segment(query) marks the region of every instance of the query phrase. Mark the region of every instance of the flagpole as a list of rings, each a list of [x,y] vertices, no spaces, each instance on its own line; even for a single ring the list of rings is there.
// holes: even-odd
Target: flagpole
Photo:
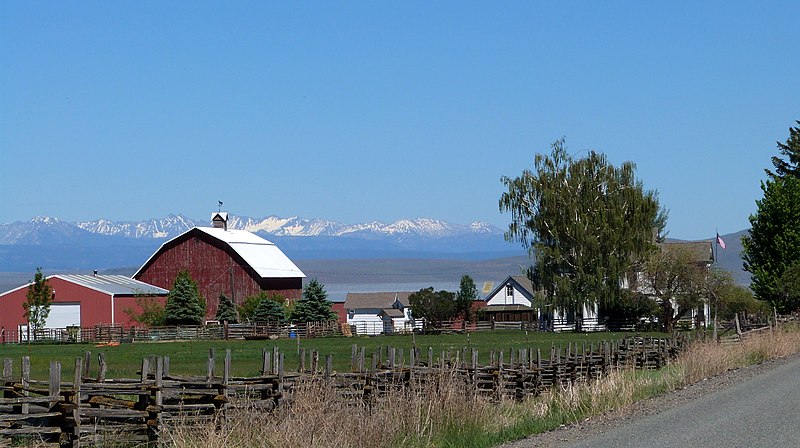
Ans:
[[[714,297],[714,308],[713,329],[712,336],[715,343],[718,342],[717,322],[718,308],[718,297]],[[719,239],[718,235],[718,228],[715,228],[714,251],[714,264],[716,265],[718,262],[718,243]],[[717,294],[712,294],[715,296]]]

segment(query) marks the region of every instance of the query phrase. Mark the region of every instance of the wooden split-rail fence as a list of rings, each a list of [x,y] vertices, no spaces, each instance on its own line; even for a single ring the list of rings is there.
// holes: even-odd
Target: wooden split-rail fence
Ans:
[[[392,390],[408,388],[443,375],[473,386],[475,392],[499,399],[520,399],[539,394],[548,389],[594,379],[619,365],[644,369],[657,369],[667,364],[680,348],[681,341],[672,339],[630,338],[601,344],[570,344],[565,347],[552,347],[545,357],[540,349],[493,350],[488,355],[488,364],[478,364],[478,350],[467,348],[436,353],[432,348],[406,350],[386,346],[372,350],[352,345],[349,372],[334,372],[332,355],[321,356],[318,352],[299,348],[296,370],[285,365],[285,354],[276,347],[262,350],[261,374],[254,377],[232,377],[231,372],[231,351],[226,350],[221,374],[215,370],[217,353],[210,349],[205,376],[176,375],[170,372],[169,356],[143,358],[138,379],[112,379],[106,377],[107,365],[103,354],[99,354],[96,372],[91,369],[92,353],[76,359],[70,381],[62,381],[62,364],[51,361],[48,381],[30,379],[30,358],[24,357],[16,370],[12,359],[4,359],[0,404],[0,439],[32,438],[40,442],[76,447],[85,446],[157,443],[164,430],[172,425],[215,424],[227,411],[242,407],[269,412],[283,405],[289,406],[298,383],[315,381],[335,388],[339,400],[378,400]]]

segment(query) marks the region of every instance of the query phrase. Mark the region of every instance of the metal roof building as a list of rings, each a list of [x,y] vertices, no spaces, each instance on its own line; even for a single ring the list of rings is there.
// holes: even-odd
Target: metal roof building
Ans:
[[[45,326],[49,328],[64,328],[70,326],[92,327],[96,325],[109,325],[130,326],[138,324],[133,317],[142,311],[142,301],[154,301],[162,305],[165,303],[168,290],[120,275],[50,275],[47,280],[53,291],[53,300]],[[27,324],[24,314],[23,303],[27,301],[27,284],[0,294],[0,331],[7,333],[16,332]]]

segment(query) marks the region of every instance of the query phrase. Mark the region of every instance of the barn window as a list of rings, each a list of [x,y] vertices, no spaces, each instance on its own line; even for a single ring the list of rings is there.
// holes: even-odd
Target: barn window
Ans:
[[[506,285],[506,295],[509,296],[513,297],[514,295],[514,289],[513,287],[510,283]]]

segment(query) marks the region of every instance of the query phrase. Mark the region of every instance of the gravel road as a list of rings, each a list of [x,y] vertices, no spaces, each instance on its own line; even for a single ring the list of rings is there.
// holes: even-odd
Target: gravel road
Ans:
[[[691,447],[696,448],[726,446],[733,447],[789,447],[800,446],[800,355],[790,357],[728,372],[662,396],[642,401],[627,409],[590,419],[581,423],[504,445],[500,448],[565,447]]]

